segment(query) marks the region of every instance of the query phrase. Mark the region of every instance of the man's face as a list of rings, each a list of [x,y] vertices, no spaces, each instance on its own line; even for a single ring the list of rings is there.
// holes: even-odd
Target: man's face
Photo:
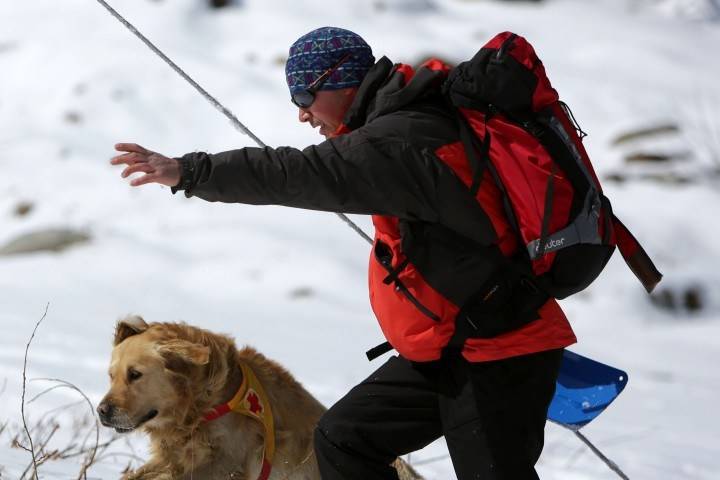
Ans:
[[[354,98],[357,91],[356,87],[336,90],[322,90],[315,93],[315,100],[309,107],[305,108],[299,107],[299,111],[298,118],[300,122],[307,122],[314,128],[320,127],[319,133],[329,139],[336,131],[341,124],[344,117]]]

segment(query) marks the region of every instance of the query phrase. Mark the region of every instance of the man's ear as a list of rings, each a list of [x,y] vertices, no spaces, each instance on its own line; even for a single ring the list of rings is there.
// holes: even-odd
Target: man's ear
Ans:
[[[135,315],[131,315],[123,319],[119,320],[116,326],[113,346],[116,346],[130,336],[138,334],[143,332],[149,328],[148,324],[144,321],[142,317]]]
[[[210,360],[210,347],[203,345],[194,343],[184,340],[177,339],[160,342],[155,346],[156,351],[169,360],[180,359],[187,363],[200,366],[208,364]]]

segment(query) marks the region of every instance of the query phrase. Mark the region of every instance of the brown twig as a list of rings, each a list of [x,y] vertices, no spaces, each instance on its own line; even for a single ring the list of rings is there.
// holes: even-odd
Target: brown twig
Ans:
[[[114,436],[109,440],[97,445],[97,447],[82,448],[74,452],[64,450],[58,453],[57,459],[63,460],[78,457],[89,453],[95,448],[100,453],[106,449],[111,445],[117,441],[118,437]],[[102,457],[95,455],[95,463],[97,463]]]
[[[29,452],[32,457],[33,467],[33,475],[35,480],[39,480],[37,472],[37,464],[33,442],[29,428],[28,430],[25,414],[25,404],[26,384],[27,358],[30,345],[41,322],[45,319],[49,306],[49,301],[46,306],[45,311],[40,320],[36,323],[29,341],[27,342],[24,357],[24,363],[22,375],[22,385],[21,408],[21,415],[24,428],[27,435],[30,447]],[[26,447],[22,446],[26,450],[28,450]]]
[[[39,445],[38,449],[39,457],[37,461],[37,465],[39,466],[51,459],[54,455],[54,451],[50,453],[46,452],[46,448],[49,444],[50,441],[59,430],[61,425],[54,423],[50,431],[47,435],[45,439]]]
[[[33,476],[37,476],[38,467],[42,465],[48,459],[49,455],[44,453],[45,449],[54,435],[59,430],[60,426],[55,422],[48,424],[51,428],[45,439],[40,442],[36,445],[38,454],[30,464],[26,468],[20,476],[20,480],[23,480],[28,472],[32,472]],[[39,437],[42,437],[46,430],[46,425],[42,423],[37,423],[35,426]]]
[[[55,390],[62,388],[64,388],[64,385],[59,384],[48,388],[35,395],[35,396],[26,402],[28,405],[39,399],[41,397]],[[32,379],[29,381],[35,381],[41,379]],[[82,400],[77,402],[82,403]]]
[[[88,468],[94,463],[99,443],[99,423],[95,415],[95,409],[92,403],[85,393],[76,386],[69,382],[60,379],[48,378],[39,378],[32,381],[48,381],[57,383],[59,387],[64,387],[72,389],[81,395],[89,406],[95,425],[95,444],[86,460],[83,464],[78,476],[78,479],[86,478]],[[53,389],[48,389],[47,392]]]
[[[83,420],[75,420],[72,437],[64,447],[48,449],[49,443],[62,428],[54,419],[36,421],[29,429],[36,440],[35,445],[37,466],[41,467],[47,463],[55,461],[61,461],[81,457],[87,457],[88,459],[83,466],[86,473],[89,466],[97,464],[109,457],[122,455],[107,452],[108,448],[123,440],[128,441],[125,437],[115,434],[101,443],[86,447],[88,436],[92,434],[92,429],[86,435],[82,435],[82,431],[87,422],[88,417],[86,415]],[[21,426],[12,441],[12,446],[16,448],[22,448],[20,435],[25,436]],[[30,463],[17,479],[21,480],[26,479],[33,468],[34,464]],[[0,425],[0,434],[11,431],[11,425],[7,422]],[[124,455],[142,463],[143,459],[133,453]],[[94,452],[94,461],[90,462],[89,458]],[[81,469],[80,475],[86,475]],[[61,409],[56,407],[55,411]],[[47,413],[42,418],[47,417]]]

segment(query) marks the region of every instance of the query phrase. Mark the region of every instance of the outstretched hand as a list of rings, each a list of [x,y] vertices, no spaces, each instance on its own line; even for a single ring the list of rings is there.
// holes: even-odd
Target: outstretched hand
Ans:
[[[134,173],[141,172],[145,174],[130,181],[130,186],[138,186],[150,183],[157,183],[168,186],[175,186],[180,182],[181,176],[181,168],[180,163],[177,159],[170,158],[158,153],[148,150],[141,146],[133,143],[119,143],[115,145],[115,150],[126,153],[116,156],[111,159],[110,164],[117,165],[123,164],[128,165],[121,174],[123,179]]]

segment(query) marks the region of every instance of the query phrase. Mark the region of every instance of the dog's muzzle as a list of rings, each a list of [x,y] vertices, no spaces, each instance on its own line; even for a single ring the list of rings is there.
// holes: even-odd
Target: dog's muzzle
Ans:
[[[110,402],[103,402],[96,408],[102,425],[115,429],[119,433],[127,433],[132,431],[154,418],[158,415],[158,411],[154,409],[151,410],[134,425],[130,425],[126,422],[118,422],[117,414],[117,410]],[[126,416],[124,420],[128,420]]]

